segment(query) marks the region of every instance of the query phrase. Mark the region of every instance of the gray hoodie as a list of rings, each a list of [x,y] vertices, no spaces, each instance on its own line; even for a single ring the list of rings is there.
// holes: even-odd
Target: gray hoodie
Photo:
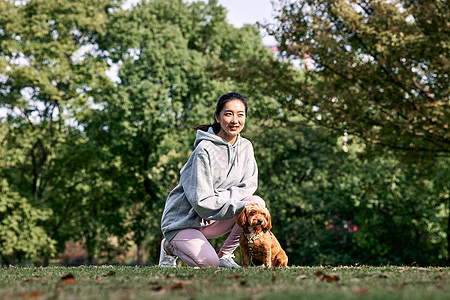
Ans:
[[[162,217],[161,226],[165,238],[169,241],[177,234],[180,229],[201,227],[200,217],[206,220],[224,220],[234,218],[246,205],[241,200],[248,196],[253,195],[257,188],[257,181],[258,171],[252,145],[250,141],[239,136],[236,142],[233,146],[213,132],[211,127],[207,132],[198,130],[194,146],[196,147],[186,164],[182,168],[180,172],[180,182],[169,194]]]

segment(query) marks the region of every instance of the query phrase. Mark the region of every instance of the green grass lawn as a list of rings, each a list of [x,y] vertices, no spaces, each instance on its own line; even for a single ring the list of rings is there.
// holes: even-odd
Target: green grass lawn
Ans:
[[[0,299],[149,299],[316,299],[450,299],[450,268],[426,268],[389,266],[383,267],[293,267],[281,269],[266,269],[259,267],[253,267],[237,269],[209,268],[205,269],[195,269],[187,267],[168,269],[153,267],[87,266],[80,267],[61,267],[0,269]]]

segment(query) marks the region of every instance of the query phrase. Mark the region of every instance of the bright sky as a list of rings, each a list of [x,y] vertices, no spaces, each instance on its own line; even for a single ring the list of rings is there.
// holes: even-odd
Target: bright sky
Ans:
[[[253,24],[259,21],[262,22],[270,22],[273,18],[273,10],[271,0],[218,0],[218,3],[227,9],[227,21],[236,27],[241,27],[245,24]],[[265,34],[263,41],[264,44],[270,46],[275,45],[276,43],[273,37],[268,36]],[[141,0],[127,0],[123,7],[127,8]],[[186,2],[193,2],[198,0],[182,0]],[[202,0],[206,2],[208,0]]]

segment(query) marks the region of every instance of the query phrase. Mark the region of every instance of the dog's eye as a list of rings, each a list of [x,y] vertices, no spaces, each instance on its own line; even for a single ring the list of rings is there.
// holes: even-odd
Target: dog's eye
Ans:
[[[255,213],[256,212],[252,211],[248,214],[251,216],[255,214]]]

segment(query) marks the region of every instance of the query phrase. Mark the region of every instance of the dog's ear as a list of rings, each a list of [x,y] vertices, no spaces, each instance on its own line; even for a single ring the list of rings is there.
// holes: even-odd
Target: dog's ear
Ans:
[[[238,226],[242,228],[246,227],[247,223],[246,225],[247,220],[246,213],[246,207],[244,207],[244,208],[236,217],[236,222]]]
[[[266,214],[267,224],[266,228],[264,229],[271,230],[272,228],[271,217],[270,213],[267,208],[264,208]]]

